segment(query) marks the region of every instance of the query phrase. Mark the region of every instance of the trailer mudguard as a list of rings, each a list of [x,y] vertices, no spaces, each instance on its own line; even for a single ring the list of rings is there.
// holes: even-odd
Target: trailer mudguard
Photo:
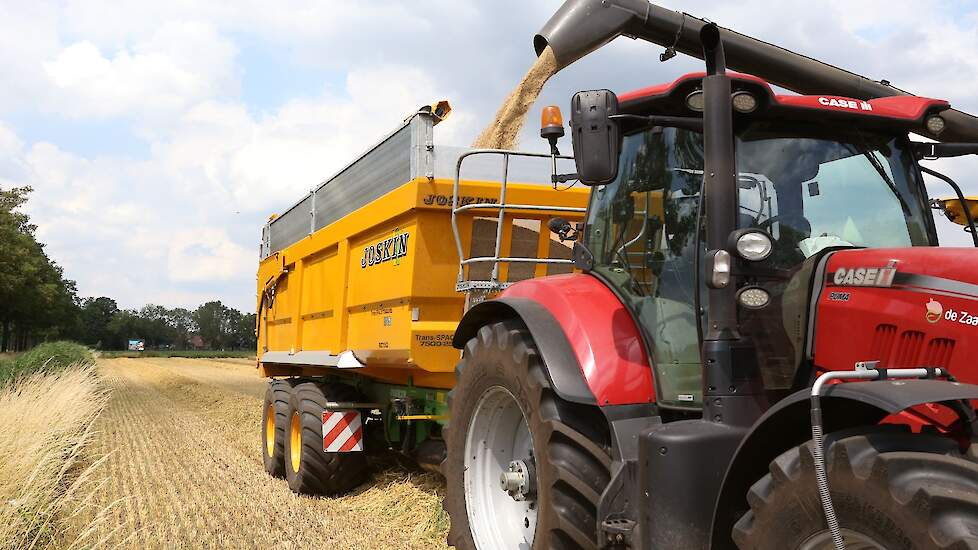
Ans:
[[[754,425],[736,450],[725,475],[714,511],[711,548],[734,548],[730,535],[738,513],[747,509],[746,496],[751,485],[767,473],[770,462],[786,450],[811,440],[810,388],[805,388],[780,401],[763,415]],[[826,387],[821,400],[825,433],[861,426],[875,425],[887,417],[918,405],[978,399],[978,385],[965,384],[938,380],[913,380],[909,381],[885,381],[836,384]]]
[[[598,406],[644,404],[655,402],[652,370],[637,326],[621,301],[597,278],[583,274],[569,274],[521,281],[509,287],[499,298],[484,302],[470,309],[459,324],[452,345],[460,349],[486,324],[517,317],[525,324],[538,348],[557,394],[567,401]]]

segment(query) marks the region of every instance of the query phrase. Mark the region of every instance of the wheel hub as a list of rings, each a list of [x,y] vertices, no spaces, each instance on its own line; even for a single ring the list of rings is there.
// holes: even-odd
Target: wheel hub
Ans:
[[[500,484],[503,491],[516,501],[523,501],[530,500],[535,494],[535,490],[536,482],[532,466],[522,460],[513,460],[509,464],[506,470],[501,473],[500,478]]]
[[[512,549],[526,550],[532,547],[537,525],[536,478],[533,460],[534,453],[533,442],[526,415],[514,395],[506,388],[494,386],[485,390],[476,406],[467,428],[464,460],[463,483],[468,521],[474,544],[478,550]]]
[[[886,550],[884,546],[878,543],[867,535],[847,528],[842,528],[841,531],[845,545],[847,550]],[[803,543],[797,550],[835,550],[835,546],[832,539],[830,531],[826,530],[815,534]]]

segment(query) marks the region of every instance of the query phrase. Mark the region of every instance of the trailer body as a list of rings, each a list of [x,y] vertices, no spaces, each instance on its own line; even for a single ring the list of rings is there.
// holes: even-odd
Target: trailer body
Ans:
[[[390,400],[412,393],[416,411],[440,419],[445,389],[452,388],[458,352],[452,346],[452,338],[466,306],[466,296],[456,291],[459,274],[459,257],[452,235],[453,186],[458,159],[471,149],[433,145],[433,130],[439,118],[427,112],[419,112],[355,161],[316,188],[280,216],[273,217],[263,229],[258,274],[258,373],[265,377],[351,377],[372,403],[388,404]],[[548,231],[548,220],[557,214],[572,221],[580,220],[589,195],[585,188],[556,191],[549,180],[551,158],[514,158],[504,161],[501,154],[489,159],[469,157],[463,170],[456,206],[483,204],[488,207],[471,209],[457,215],[457,226],[463,254],[493,255],[496,238],[502,180],[508,176],[506,201],[519,205],[551,205],[558,210],[504,208],[500,254],[529,258],[561,258],[568,263],[524,263],[499,266],[499,286],[531,277],[571,272],[570,249]],[[488,266],[473,266],[469,269],[488,275]]]

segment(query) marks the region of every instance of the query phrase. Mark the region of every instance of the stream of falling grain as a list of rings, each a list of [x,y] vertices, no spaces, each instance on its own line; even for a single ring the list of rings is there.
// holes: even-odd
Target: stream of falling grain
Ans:
[[[493,121],[486,127],[473,144],[473,148],[512,149],[516,146],[519,133],[523,126],[528,112],[537,99],[546,81],[557,72],[558,67],[552,49],[548,46],[542,53],[517,86],[504,101],[497,112]]]

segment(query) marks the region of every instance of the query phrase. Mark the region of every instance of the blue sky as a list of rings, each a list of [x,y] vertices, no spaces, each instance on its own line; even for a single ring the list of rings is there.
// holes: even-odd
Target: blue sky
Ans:
[[[187,307],[214,298],[248,311],[253,307],[258,234],[267,216],[293,203],[303,191],[342,166],[420,105],[447,97],[456,111],[437,129],[437,143],[469,144],[533,60],[531,37],[560,3],[554,0],[333,2],[304,0],[214,2],[77,0],[64,2],[0,0],[0,161],[0,186],[31,185],[35,191],[28,208],[48,249],[85,296],[110,295],[129,308],[150,302]],[[924,95],[943,97],[965,110],[978,111],[975,83],[978,10],[971,1],[934,2],[926,11],[910,0],[739,2],[735,4],[694,0],[664,3],[750,34]],[[678,58],[660,65],[657,46],[621,39],[563,71],[550,80],[539,103],[565,105],[575,90],[605,86],[620,91],[664,81],[699,67],[693,60]],[[978,184],[967,179],[978,160],[937,163],[978,195]],[[942,223],[942,237],[948,244],[968,244],[959,228]],[[529,124],[521,145],[538,151],[542,146]],[[935,185],[933,196],[947,191]]]

